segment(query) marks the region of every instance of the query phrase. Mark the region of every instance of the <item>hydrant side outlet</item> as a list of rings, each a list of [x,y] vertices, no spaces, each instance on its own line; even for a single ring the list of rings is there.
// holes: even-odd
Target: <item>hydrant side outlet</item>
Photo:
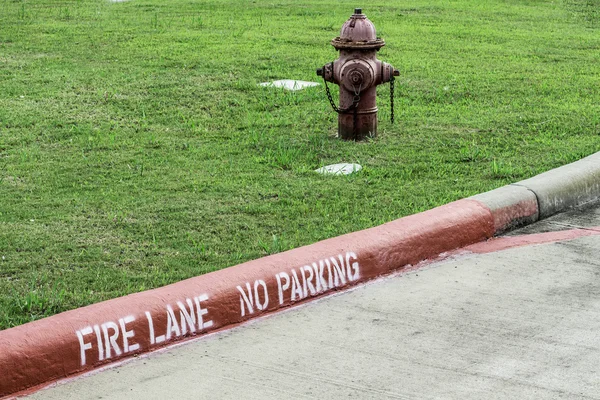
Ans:
[[[385,45],[384,41],[376,36],[376,31],[372,22],[362,13],[362,9],[357,8],[349,20],[345,22],[340,31],[340,35],[330,42],[340,53],[339,58],[317,70],[317,75],[322,76],[325,82],[331,82],[340,85],[339,107],[335,106],[327,88],[329,98],[334,110],[338,112],[338,136],[346,140],[362,140],[366,138],[376,136],[377,132],[376,86],[383,83],[390,82],[399,73],[392,66],[377,59],[377,51]]]

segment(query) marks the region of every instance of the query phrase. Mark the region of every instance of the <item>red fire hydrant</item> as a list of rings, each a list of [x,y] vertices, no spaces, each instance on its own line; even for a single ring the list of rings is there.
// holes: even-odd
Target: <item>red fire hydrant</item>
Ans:
[[[376,52],[386,44],[381,38],[377,38],[375,28],[372,22],[362,13],[362,9],[356,8],[352,17],[342,25],[340,36],[332,40],[331,44],[341,53],[338,59],[317,70],[317,75],[322,76],[324,80],[328,97],[333,108],[338,114],[338,136],[346,140],[359,140],[375,136],[377,132],[376,86],[387,82],[391,82],[391,105],[392,111],[391,118],[393,123],[393,90],[394,76],[398,76],[399,72],[390,65],[377,59]],[[327,86],[327,81],[340,85],[339,107],[335,105]]]

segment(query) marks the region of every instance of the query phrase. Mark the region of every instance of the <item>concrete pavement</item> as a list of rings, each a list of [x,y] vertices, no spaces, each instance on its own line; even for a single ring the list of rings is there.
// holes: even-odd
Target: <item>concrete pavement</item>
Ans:
[[[383,279],[221,332],[141,357],[123,365],[69,381],[31,395],[31,399],[145,399],[250,398],[271,399],[294,398],[336,399],[340,398],[457,399],[600,399],[600,240],[600,236],[588,236],[566,241],[521,247],[485,254],[461,254],[412,272]],[[596,204],[558,215],[510,233],[511,236],[531,233],[600,226],[600,205]]]

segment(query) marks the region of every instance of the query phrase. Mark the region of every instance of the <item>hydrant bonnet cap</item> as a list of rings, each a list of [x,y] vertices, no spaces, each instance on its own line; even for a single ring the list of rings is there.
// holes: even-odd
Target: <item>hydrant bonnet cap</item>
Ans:
[[[340,36],[332,40],[332,44],[337,50],[346,49],[361,49],[368,50],[373,49],[377,50],[384,46],[385,42],[381,39],[377,38],[374,24],[363,14],[361,8],[356,8],[354,13],[343,25],[340,32]]]

